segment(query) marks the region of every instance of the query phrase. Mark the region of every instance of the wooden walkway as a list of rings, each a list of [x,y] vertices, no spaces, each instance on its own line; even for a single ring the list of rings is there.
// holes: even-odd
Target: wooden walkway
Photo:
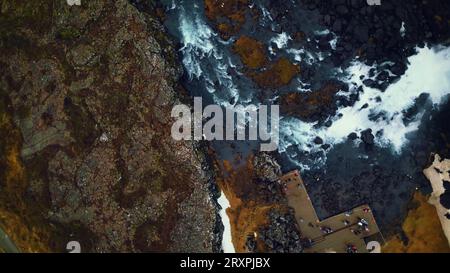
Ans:
[[[331,252],[346,253],[350,247],[358,253],[365,253],[369,252],[366,244],[370,238],[375,238],[381,244],[382,236],[369,206],[365,205],[352,209],[351,211],[342,213],[323,220],[319,219],[300,175],[299,171],[294,171],[279,178],[282,184],[290,206],[295,210],[295,216],[304,241],[309,246],[305,250],[306,252],[319,253]]]

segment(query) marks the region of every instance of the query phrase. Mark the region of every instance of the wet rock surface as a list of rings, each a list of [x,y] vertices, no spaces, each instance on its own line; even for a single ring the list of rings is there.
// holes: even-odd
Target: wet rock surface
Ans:
[[[216,24],[217,28],[222,36],[222,37],[227,38],[232,34],[240,30],[245,23],[247,15],[247,10],[249,2],[248,0],[205,0],[205,12],[207,17]]]
[[[191,142],[175,142],[170,136],[172,106],[184,99],[178,92],[177,82],[181,71],[177,63],[171,41],[167,39],[163,26],[148,12],[139,12],[139,2],[115,1],[84,1],[81,6],[69,6],[64,2],[38,1],[31,2],[11,1],[2,6],[1,22],[0,87],[8,107],[1,110],[10,115],[19,133],[20,151],[15,160],[22,162],[27,186],[23,192],[16,192],[18,200],[26,199],[41,205],[38,211],[24,210],[23,219],[37,218],[41,228],[48,231],[51,251],[65,251],[65,243],[73,240],[80,241],[83,251],[110,252],[136,251],[209,252],[220,250],[220,235],[215,234],[217,227],[217,209],[211,188],[212,176],[208,170],[205,153]],[[12,204],[6,211],[17,211]],[[4,190],[9,188],[0,182],[0,189]],[[24,225],[37,224],[28,219]],[[26,213],[37,213],[31,217]],[[56,225],[58,230],[51,229]]]
[[[321,14],[320,20],[323,25],[342,37],[337,43],[337,50],[340,54],[335,58],[338,63],[346,60],[356,53],[370,63],[376,62],[391,61],[397,63],[397,75],[401,74],[402,66],[412,47],[425,42],[436,43],[449,40],[450,30],[448,23],[450,4],[446,1],[417,1],[413,0],[401,1],[384,0],[379,6],[369,6],[366,1],[337,1],[301,0],[300,2],[310,10],[317,11]]]
[[[350,134],[347,142],[333,147],[326,156],[325,167],[306,170],[304,176],[321,219],[364,203],[369,203],[373,208],[383,231],[387,233],[398,229],[407,210],[407,205],[415,189],[420,188],[426,193],[430,191],[420,171],[429,163],[430,154],[439,150],[448,153],[448,126],[437,117],[448,116],[448,102],[441,106],[433,108],[425,94],[418,98],[406,115],[404,122],[408,123],[408,116],[415,116],[419,110],[426,112],[417,134],[410,137],[410,145],[397,154],[377,147],[375,140],[383,131],[376,132],[368,128],[359,133]],[[415,53],[414,48],[428,44],[448,44],[450,35],[448,2],[444,1],[382,1],[382,6],[368,6],[365,1],[306,1],[300,1],[301,6],[318,15],[316,23],[330,30],[332,34],[320,35],[316,39],[318,47],[325,51],[329,50],[328,44],[333,38],[332,32],[338,37],[334,48],[324,62],[328,61],[334,66],[343,66],[355,58],[369,65],[379,64],[369,71],[369,78],[362,79],[364,85],[384,91],[389,84],[395,82],[405,71],[407,63],[406,59]],[[281,104],[290,106],[285,111],[306,121],[319,121],[320,126],[326,126],[326,122],[320,122],[333,115],[333,107],[353,105],[360,94],[361,90],[346,99],[335,96],[320,97],[321,91],[289,93],[281,96]],[[278,7],[283,4],[276,1],[272,6],[271,14],[280,19],[281,29],[290,33],[302,28],[295,14]],[[317,154],[305,153],[295,159],[307,165],[313,165],[316,161],[309,159],[320,157],[323,153],[318,151]],[[302,64],[303,71],[312,72],[299,78],[314,81],[318,72]],[[298,167],[289,163],[283,166],[286,171]],[[305,115],[311,110],[317,109],[318,115]],[[286,162],[285,157],[280,157],[281,162]],[[314,146],[321,141],[314,141]],[[313,90],[323,90],[317,87]],[[362,109],[369,107],[365,105]]]
[[[371,206],[378,223],[383,233],[387,236],[400,230],[404,218],[407,213],[410,200],[416,189],[420,189],[424,194],[429,194],[432,190],[422,172],[423,168],[430,165],[433,159],[432,154],[438,152],[449,157],[448,140],[449,132],[447,122],[442,122],[442,118],[448,115],[448,101],[439,108],[427,108],[430,112],[422,117],[423,121],[434,120],[434,123],[422,122],[416,135],[411,138],[409,146],[403,148],[402,153],[392,155],[392,150],[380,148],[373,143],[375,132],[369,129],[365,130],[360,134],[353,133],[348,136],[348,140],[344,143],[334,146],[327,155],[327,161],[326,168],[316,168],[306,171],[302,175],[318,214],[322,219],[365,203]],[[429,103],[427,107],[432,107]]]
[[[259,153],[247,159],[245,163],[241,161],[239,165],[232,166],[238,162],[224,162],[223,166],[218,166],[218,184],[225,193],[230,203],[230,207],[228,213],[230,220],[233,237],[233,242],[237,252],[302,252],[302,247],[297,237],[290,237],[294,234],[298,236],[298,231],[292,210],[287,205],[287,201],[278,182],[279,177],[281,174],[281,168],[271,155],[264,153]]]
[[[293,211],[289,210],[286,214],[282,214],[276,211],[269,211],[269,225],[266,227],[261,229],[260,232],[261,239],[264,243],[272,252],[277,253],[299,253],[303,251],[303,247],[300,238],[300,234],[296,226],[296,222]]]
[[[346,88],[343,83],[335,82],[329,82],[324,84],[321,88],[312,92],[292,93],[282,95],[279,100],[281,113],[290,116],[298,117],[302,120],[309,122],[313,122],[318,121],[324,123],[328,118],[336,113],[337,107],[336,103],[339,97],[335,94]]]
[[[408,64],[406,59],[416,53],[416,47],[440,44],[448,45],[450,36],[450,7],[448,1],[400,1],[386,0],[379,6],[369,6],[366,1],[327,1],[311,0],[289,1],[262,1],[246,6],[235,1],[216,1],[216,3],[227,2],[226,14],[233,14],[239,10],[240,19],[247,18],[245,23],[239,23],[239,28],[231,28],[222,38],[227,41],[232,37],[250,37],[267,48],[267,61],[274,63],[281,57],[287,57],[301,68],[292,80],[278,85],[267,86],[256,83],[255,93],[259,94],[261,102],[279,96],[280,109],[283,115],[295,117],[303,121],[317,123],[314,128],[325,128],[331,126],[338,107],[352,107],[364,92],[361,86],[340,83],[324,84],[336,79],[332,71],[345,68],[350,62],[357,60],[370,66],[376,64],[361,80],[364,86],[379,89],[380,95],[404,74]],[[417,99],[412,107],[403,113],[405,125],[414,120],[419,112],[427,113],[420,118],[422,122],[417,133],[407,137],[410,143],[399,152],[377,146],[377,138],[383,135],[383,130],[376,131],[372,128],[365,128],[349,135],[347,142],[331,146],[322,139],[316,138],[308,145],[324,148],[322,150],[302,151],[290,145],[285,153],[277,156],[284,172],[306,166],[303,176],[319,214],[323,218],[366,203],[372,206],[383,231],[389,233],[393,230],[398,230],[406,213],[408,204],[416,188],[430,192],[421,170],[429,163],[430,153],[437,152],[448,154],[448,139],[449,129],[442,117],[448,116],[448,102],[440,107],[433,107],[424,93]],[[223,23],[224,15],[207,15],[211,26],[220,31],[219,23]],[[246,71],[246,61],[240,56],[243,66],[237,68]],[[267,74],[263,77],[269,82],[274,76]],[[381,115],[368,117],[372,119],[386,118]],[[360,109],[368,109],[370,105],[365,104]],[[232,18],[228,16],[228,23],[233,24]],[[254,52],[251,47],[247,47],[248,52]],[[217,4],[217,11],[223,6]]]
[[[296,226],[296,222],[293,211],[289,210],[286,214],[281,214],[275,211],[269,211],[269,217],[270,221],[268,226],[260,230],[261,239],[272,251],[276,253],[299,253],[303,251],[303,247],[300,238],[300,234]]]

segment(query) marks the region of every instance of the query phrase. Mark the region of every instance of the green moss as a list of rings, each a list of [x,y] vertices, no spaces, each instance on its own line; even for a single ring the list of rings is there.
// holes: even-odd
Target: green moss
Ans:
[[[53,16],[53,9],[54,1],[50,0],[4,0],[1,2],[0,25],[0,36],[8,35],[17,31],[21,27],[27,26],[39,32],[46,32],[51,27]]]
[[[64,28],[58,31],[57,37],[63,40],[72,40],[78,38],[81,34],[79,30],[75,28],[71,27],[66,27],[68,28]]]

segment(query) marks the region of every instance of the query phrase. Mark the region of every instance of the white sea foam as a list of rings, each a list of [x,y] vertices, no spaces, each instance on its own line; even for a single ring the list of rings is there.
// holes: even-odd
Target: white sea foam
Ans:
[[[279,151],[284,152],[289,146],[296,145],[303,151],[313,151],[320,148],[311,145],[314,138],[318,136],[331,145],[343,142],[351,132],[359,132],[371,128],[374,134],[380,131],[381,135],[376,137],[376,144],[382,147],[391,147],[395,153],[400,153],[404,145],[408,143],[407,135],[416,131],[420,124],[420,119],[423,113],[419,113],[412,122],[405,124],[403,120],[403,113],[414,104],[415,99],[424,93],[428,93],[432,102],[439,105],[443,98],[450,93],[450,48],[440,47],[417,49],[418,53],[408,59],[409,63],[406,73],[397,82],[392,84],[383,93],[379,90],[363,86],[362,82],[359,76],[367,75],[371,67],[356,61],[345,71],[348,76],[341,80],[363,87],[363,91],[360,95],[360,99],[351,107],[346,107],[339,109],[330,128],[315,129],[313,123],[307,123],[294,118],[285,118],[280,122],[281,136],[280,140],[281,146]],[[375,116],[380,113],[382,117],[371,121],[368,116]],[[367,103],[368,107],[364,107]]]
[[[286,47],[288,44],[289,40],[293,40],[292,39],[286,32],[281,32],[283,33],[278,34],[271,39],[270,42],[272,42],[276,44],[278,49],[282,49]]]
[[[220,49],[218,45],[223,42],[220,38],[208,25],[199,14],[201,12],[187,12],[180,6],[179,29],[181,37],[183,56],[182,62],[190,78],[194,78],[199,79],[203,76],[206,90],[213,95],[215,102],[226,107],[230,106],[230,98],[234,98],[236,104],[239,98],[239,91],[234,83],[233,79],[228,73],[230,65],[234,65],[229,58],[224,58],[224,54]],[[216,86],[215,82],[219,84],[225,92],[217,94]]]
[[[273,21],[273,19],[270,13],[264,6],[260,6],[261,11],[263,15],[262,17],[264,21]]]
[[[406,135],[417,130],[420,123],[420,115],[411,123],[406,126],[402,120],[403,116],[402,112],[407,110],[422,93],[428,93],[433,104],[439,104],[444,96],[450,93],[450,48],[436,47],[419,49],[417,54],[409,58],[409,65],[406,72],[399,81],[389,86],[385,92],[372,88],[364,87],[364,91],[360,96],[360,100],[352,107],[348,107],[338,110],[344,116],[336,121],[328,131],[328,135],[338,139],[343,138],[353,131],[359,132],[367,128],[371,128],[375,132],[383,130],[383,136],[377,139],[380,146],[392,146],[396,152],[400,152],[403,145],[407,142]],[[362,86],[361,73],[366,73],[370,68],[360,63],[354,63],[347,71],[350,76],[348,80]],[[384,114],[385,118],[374,121],[369,120],[368,115]],[[366,109],[360,110],[366,103],[370,106]],[[382,101],[377,100],[378,96]]]
[[[402,24],[400,30],[401,37],[404,37],[406,34],[406,27],[405,22],[402,22]]]
[[[304,50],[302,49],[298,49],[290,48],[292,49],[288,49],[285,51],[289,54],[293,55],[295,61],[300,63],[302,60],[302,55],[304,52]]]
[[[322,36],[330,34],[330,30],[326,29],[318,31],[314,31],[314,34],[320,36]]]
[[[321,56],[318,55],[320,54],[314,54],[302,48],[298,49],[292,48],[288,48],[290,49],[286,49],[286,53],[287,53],[293,56],[294,60],[294,61],[299,63],[303,61],[304,61],[308,64],[311,65],[320,60]]]
[[[315,31],[314,34],[318,36],[322,36],[329,35],[331,33],[333,36],[334,37],[329,43],[332,50],[336,50],[338,40],[338,36],[333,32],[327,29],[320,31]]]
[[[186,68],[191,78],[194,76],[198,78],[202,75],[202,71],[199,59],[210,56],[215,48],[211,40],[211,36],[215,35],[213,31],[198,17],[193,18],[189,17],[182,10],[180,17],[180,31],[182,35],[182,42],[184,46],[181,50],[184,51],[183,58],[183,64]]]
[[[167,9],[171,10],[174,10],[177,6],[175,2],[175,0],[174,0],[171,2],[171,6]]]
[[[339,37],[335,35],[335,37],[330,41],[330,45],[332,49],[332,50],[336,50],[337,46],[338,38]]]

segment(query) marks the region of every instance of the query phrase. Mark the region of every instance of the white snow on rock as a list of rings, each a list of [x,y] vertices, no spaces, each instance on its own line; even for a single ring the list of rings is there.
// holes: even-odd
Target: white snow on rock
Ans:
[[[75,6],[73,5],[80,6],[81,6],[81,0],[67,0],[67,4],[70,6]]]
[[[221,195],[218,201],[218,202],[222,209],[220,210],[220,214],[224,228],[223,236],[222,241],[222,248],[225,254],[226,253],[235,253],[235,249],[232,240],[231,231],[230,220],[226,212],[227,208],[231,207],[230,206],[229,202],[224,193],[222,192],[221,191]]]
[[[108,134],[107,133],[103,133],[100,137],[100,142],[108,142],[109,141]]]

